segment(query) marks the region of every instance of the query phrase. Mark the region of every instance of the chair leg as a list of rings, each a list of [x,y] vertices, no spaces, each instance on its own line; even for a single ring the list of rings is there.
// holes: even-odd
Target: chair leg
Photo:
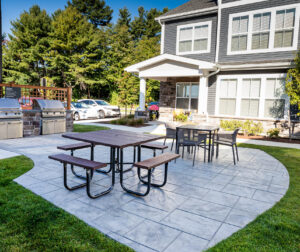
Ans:
[[[238,152],[237,144],[235,144],[236,151],[237,161],[239,161],[239,157]]]
[[[166,143],[166,139],[168,138],[165,138],[164,141],[164,146]]]
[[[76,186],[70,187],[68,186],[67,181],[67,164],[65,163],[63,164],[64,168],[64,184],[65,188],[71,191],[84,187],[88,184],[86,183],[80,184]]]
[[[193,161],[193,167],[195,163],[195,159],[196,149],[196,145],[195,148],[194,152]],[[194,147],[192,147],[192,151],[193,149]]]
[[[185,146],[183,144],[182,148],[183,148],[182,154],[182,158],[184,158],[184,152]]]
[[[173,149],[173,147],[175,139],[173,137],[171,148],[171,152]]]
[[[235,145],[232,145],[233,157],[234,165],[236,165],[235,155],[234,146]]]
[[[217,142],[216,147],[216,158],[218,158],[219,154],[219,144]]]
[[[206,145],[206,141],[204,141],[204,162],[206,162],[206,152],[207,146]]]

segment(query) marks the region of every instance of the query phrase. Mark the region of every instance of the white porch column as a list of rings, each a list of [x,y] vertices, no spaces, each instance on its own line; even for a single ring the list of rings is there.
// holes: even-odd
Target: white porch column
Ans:
[[[208,89],[208,78],[204,75],[200,77],[199,88],[198,105],[198,114],[202,115],[206,115],[207,113]]]
[[[144,78],[140,78],[140,89],[139,102],[139,106],[138,110],[141,111],[145,111],[145,104],[146,88],[146,79]]]

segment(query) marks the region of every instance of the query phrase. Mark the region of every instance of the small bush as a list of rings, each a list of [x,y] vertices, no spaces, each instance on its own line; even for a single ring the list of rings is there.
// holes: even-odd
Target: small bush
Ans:
[[[112,124],[118,125],[122,125],[135,126],[142,125],[144,124],[144,120],[142,119],[134,119],[134,116],[130,115],[130,116],[125,117],[115,120],[111,121]]]
[[[227,131],[233,131],[238,128],[242,128],[243,124],[243,122],[236,120],[221,120],[220,125],[221,128]]]
[[[270,129],[267,131],[267,135],[271,138],[278,138],[279,136],[280,130],[277,128],[273,128],[275,129]]]
[[[180,112],[179,114],[175,113],[173,115],[173,120],[175,121],[186,122],[188,119],[188,115],[184,114],[186,113]]]
[[[261,134],[263,131],[262,123],[258,122],[259,123],[255,123],[252,121],[248,120],[244,122],[236,120],[221,120],[220,125],[221,128],[227,131],[233,131],[238,128],[241,128],[244,133],[244,135],[251,135],[255,136]]]

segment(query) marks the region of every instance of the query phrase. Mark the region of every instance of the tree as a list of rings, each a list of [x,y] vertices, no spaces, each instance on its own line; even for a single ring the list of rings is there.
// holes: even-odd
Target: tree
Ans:
[[[127,7],[125,7],[119,10],[119,17],[117,21],[117,25],[118,27],[125,26],[129,29],[131,20],[131,15]]]
[[[110,22],[112,18],[112,16],[113,10],[108,6],[106,4],[104,0],[71,0],[73,1],[68,1],[68,6],[72,6],[76,8],[80,13],[87,17],[90,21],[95,27],[102,26],[107,26]]]
[[[13,81],[20,84],[39,84],[40,78],[46,76],[46,63],[44,58],[49,46],[49,42],[48,38],[51,30],[51,19],[45,10],[41,10],[39,6],[35,5],[30,8],[29,12],[25,11],[20,15],[20,18],[12,22],[12,35],[9,35],[9,39],[4,56],[4,79],[7,83]]]
[[[3,40],[2,33],[2,13],[1,0],[0,1],[0,31],[1,41],[0,56],[0,83],[2,83],[2,66],[3,68],[2,59],[3,61],[2,56],[3,52],[2,47]]]
[[[101,75],[104,64],[102,57],[103,52],[102,49],[104,46],[102,40],[103,32],[100,30],[95,28],[92,24],[88,22],[87,18],[80,14],[76,8],[70,6],[56,16],[52,23],[53,27],[53,31],[50,35],[51,39],[51,44],[50,51],[47,57],[49,68],[49,73],[55,83],[61,86],[70,86],[90,90],[90,87],[96,84],[102,84]]]
[[[286,92],[290,98],[290,103],[298,107],[298,111],[300,111],[300,51],[298,51],[298,53],[295,59],[294,66],[293,68],[288,71],[286,79]]]
[[[136,40],[141,39],[144,34],[145,34],[146,22],[146,16],[145,18],[146,13],[143,7],[139,7],[138,9],[138,13],[139,13],[138,17],[135,17],[133,21],[132,21],[130,25],[131,27],[131,31],[134,39]]]

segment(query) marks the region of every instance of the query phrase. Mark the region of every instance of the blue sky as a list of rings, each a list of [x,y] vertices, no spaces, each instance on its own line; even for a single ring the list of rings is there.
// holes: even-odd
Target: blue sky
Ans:
[[[68,0],[2,0],[2,25],[4,33],[10,33],[10,22],[16,19],[24,10],[28,10],[32,5],[37,4],[43,9],[45,9],[50,13],[54,12],[57,8],[64,8]],[[153,8],[162,9],[167,6],[170,9],[174,8],[188,1],[186,0],[126,0],[106,0],[107,5],[109,5],[114,11],[114,22],[118,16],[118,10],[125,6],[129,9],[134,17],[137,13],[137,8],[142,5],[147,10]]]

